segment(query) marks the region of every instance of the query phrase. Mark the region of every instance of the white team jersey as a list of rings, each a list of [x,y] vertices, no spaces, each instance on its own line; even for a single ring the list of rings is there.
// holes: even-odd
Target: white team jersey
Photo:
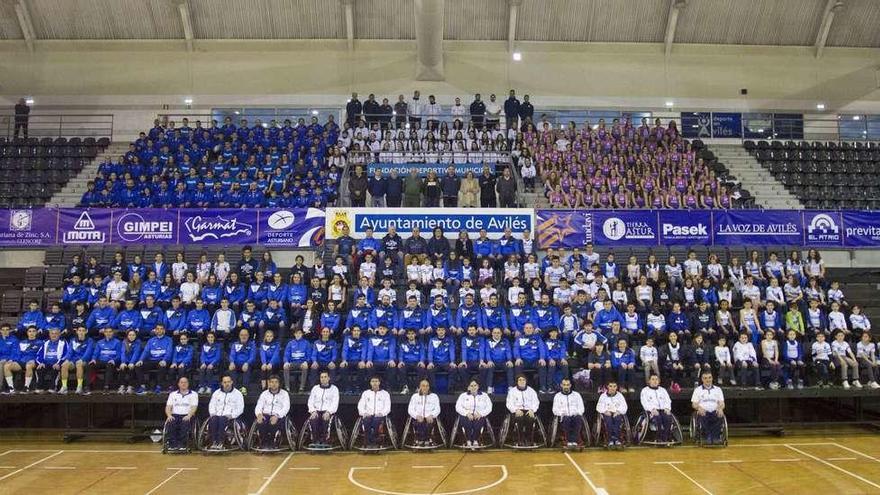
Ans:
[[[412,394],[408,407],[408,414],[413,418],[420,417],[424,418],[429,417],[435,418],[439,416],[441,409],[439,398],[436,393],[430,393],[426,395],[422,395],[421,393]]]
[[[671,399],[667,391],[662,387],[653,388],[649,387],[644,387],[641,391],[640,396],[640,400],[643,410],[647,412],[657,410],[671,410]]]
[[[186,415],[195,410],[198,405],[198,394],[190,390],[185,394],[183,394],[179,391],[174,391],[170,393],[166,402],[166,406],[171,406],[171,413],[175,415]]]
[[[580,416],[584,414],[585,408],[582,396],[578,392],[571,391],[570,393],[566,394],[562,392],[555,393],[552,410],[554,415],[560,417]]]
[[[700,386],[694,389],[691,400],[692,403],[697,403],[704,411],[711,412],[717,411],[719,407],[724,402],[723,391],[718,387],[714,385],[708,388],[704,386]]]

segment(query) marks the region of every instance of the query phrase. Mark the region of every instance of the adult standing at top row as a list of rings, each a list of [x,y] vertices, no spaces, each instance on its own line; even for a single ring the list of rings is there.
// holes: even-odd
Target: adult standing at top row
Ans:
[[[28,124],[30,108],[24,98],[20,98],[14,108],[14,137],[18,138],[20,128],[22,131],[22,137],[26,139],[28,136]]]

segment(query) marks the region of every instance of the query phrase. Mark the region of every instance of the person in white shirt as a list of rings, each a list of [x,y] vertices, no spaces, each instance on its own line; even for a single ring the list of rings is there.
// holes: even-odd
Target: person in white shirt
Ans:
[[[714,349],[717,366],[719,373],[719,385],[723,384],[724,377],[727,376],[730,385],[736,386],[736,381],[734,377],[732,357],[730,349],[727,345],[727,340],[725,336],[721,335],[718,339],[717,344]]]
[[[274,439],[284,425],[285,420],[290,409],[290,398],[288,392],[280,388],[280,379],[276,374],[268,379],[268,388],[261,393],[255,408],[255,418],[261,441],[261,449],[266,450],[271,450],[275,448]]]
[[[181,377],[178,381],[178,390],[171,392],[168,397],[165,408],[167,445],[169,449],[181,450],[186,449],[191,429],[191,421],[195,416],[198,405],[198,395],[189,389],[189,382],[187,377]]]
[[[412,420],[412,424],[416,445],[421,446],[430,446],[432,443],[430,439],[431,431],[441,411],[439,397],[430,390],[430,384],[426,379],[422,379],[419,383],[418,392],[412,395],[408,406],[408,413]]]
[[[221,387],[212,394],[209,404],[208,434],[211,440],[210,449],[215,450],[222,449],[226,438],[226,431],[229,421],[233,421],[240,417],[244,410],[244,398],[240,391],[234,388],[233,379],[228,375],[224,375],[221,380]]]
[[[811,346],[811,355],[813,362],[813,367],[816,373],[818,379],[817,384],[820,387],[828,387],[830,380],[830,370],[834,370],[834,364],[831,360],[831,348],[830,344],[826,342],[826,338],[824,333],[817,333],[815,337],[816,339]]]
[[[856,304],[852,308],[849,318],[852,331],[857,334],[860,332],[869,332],[871,329],[870,319],[862,312],[862,307]]]
[[[453,117],[454,121],[464,122],[464,116],[467,114],[468,110],[465,106],[461,104],[460,98],[456,97],[455,100],[455,104],[451,107],[450,112]]]
[[[877,346],[872,340],[870,332],[864,332],[856,347],[856,355],[860,368],[864,373],[868,382],[868,386],[873,389],[880,388],[876,381],[880,367],[877,357]]]
[[[338,388],[330,383],[330,374],[326,371],[321,371],[319,378],[319,384],[315,386],[311,389],[307,404],[308,405],[309,423],[311,432],[312,446],[319,447],[323,447],[329,445],[330,424],[331,418],[337,412],[339,403],[339,392]]]
[[[663,443],[669,443],[672,439],[672,434],[671,430],[673,423],[673,418],[671,412],[671,399],[666,389],[660,386],[660,378],[657,374],[652,374],[647,381],[648,385],[641,390],[640,397],[640,401],[643,409],[648,416],[649,421],[655,426],[657,434],[656,441]]]
[[[128,283],[122,280],[122,276],[121,272],[116,272],[114,275],[114,279],[107,283],[105,294],[110,302],[116,303],[116,309],[119,310],[119,305],[124,302],[128,289]]]
[[[531,440],[526,438],[526,432],[533,432],[536,421],[536,414],[540,404],[537,394],[534,389],[528,386],[526,377],[523,374],[516,377],[516,386],[509,389],[506,400],[506,406],[509,412],[514,416],[513,421],[513,428],[516,432],[517,437],[516,446],[527,446],[531,444]]]
[[[186,309],[191,309],[194,307],[195,301],[199,296],[201,288],[199,284],[194,279],[194,274],[188,271],[185,275],[185,281],[180,285],[179,290],[181,301]]]
[[[568,378],[564,378],[560,383],[561,391],[556,393],[554,397],[552,409],[554,416],[559,417],[559,425],[564,433],[567,447],[573,447],[578,446],[581,440],[581,434],[584,423],[583,416],[585,412],[585,408],[582,396],[578,393],[573,391],[571,382]]]
[[[834,334],[834,339],[831,344],[832,355],[836,365],[840,371],[842,385],[844,389],[850,389],[850,384],[848,378],[852,380],[852,386],[859,388],[863,387],[858,379],[858,364],[849,343],[845,341],[845,335],[843,331],[839,331]]]
[[[480,384],[475,380],[471,380],[468,386],[467,391],[459,395],[455,408],[456,412],[459,416],[459,423],[465,434],[466,438],[464,448],[476,448],[480,447],[479,437],[484,427],[489,427],[487,419],[492,410],[492,402],[488,395],[480,391]]]
[[[378,447],[378,434],[380,426],[385,422],[385,418],[390,414],[391,404],[390,394],[381,388],[381,383],[380,378],[375,376],[370,379],[370,389],[363,392],[358,403],[358,412],[361,418],[361,422],[363,426],[365,438],[365,447],[369,449]]]
[[[704,372],[701,376],[702,385],[694,389],[691,400],[693,409],[696,413],[698,422],[705,445],[713,445],[722,441],[721,436],[721,421],[724,412],[725,404],[722,390],[718,387],[713,385],[713,375],[709,372]]]
[[[600,396],[596,407],[596,411],[600,416],[607,433],[608,446],[613,448],[623,446],[622,436],[625,418],[628,408],[626,400],[622,394],[618,392],[618,387],[617,382],[612,380],[607,384],[607,391]]]
[[[641,346],[639,350],[639,355],[644,372],[646,384],[648,382],[651,376],[655,375],[659,376],[659,368],[658,364],[659,360],[658,350],[654,345],[654,338],[649,336],[645,340],[645,345]]]
[[[758,364],[756,351],[754,345],[749,340],[749,335],[744,332],[740,334],[739,339],[733,346],[733,357],[735,366],[738,371],[740,386],[747,387],[751,382],[756,389],[761,389],[760,384],[760,370]],[[752,375],[751,381],[748,375]]]

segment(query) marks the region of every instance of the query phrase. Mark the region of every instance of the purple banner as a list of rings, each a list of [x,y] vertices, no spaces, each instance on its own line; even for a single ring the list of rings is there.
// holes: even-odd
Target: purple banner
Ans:
[[[718,245],[802,245],[804,241],[803,227],[800,212],[792,210],[718,210],[713,212],[713,244]]]
[[[177,244],[179,210],[155,209],[129,210],[116,210],[112,211],[113,226],[110,243],[117,244],[149,243],[154,244]]]
[[[112,219],[112,211],[107,209],[87,209],[70,208],[58,210],[58,220],[57,243],[67,245],[82,245],[109,244]]]
[[[317,246],[322,244],[324,239],[325,211],[314,208],[302,209],[292,208],[290,209],[260,210],[258,237],[259,244],[270,246],[302,247]]]
[[[834,247],[839,247],[843,245],[844,234],[841,213],[838,211],[813,211],[807,210],[802,213],[803,217],[804,233],[804,241],[806,245],[819,247],[823,246]]]
[[[592,241],[592,216],[587,211],[579,210],[536,210],[536,235],[540,249],[555,248],[571,249],[575,247],[581,247]]]
[[[619,210],[617,211],[597,211],[584,213],[593,216],[592,223],[593,228],[592,241],[597,245],[623,245],[632,246],[657,245],[658,239],[658,220],[657,213],[652,210],[631,210],[627,211]]]
[[[0,246],[16,246],[20,247],[31,246],[47,246],[55,244],[58,217],[56,209],[47,208],[45,209],[22,209],[0,210]]]
[[[844,211],[842,214],[843,225],[845,229],[845,245],[848,247],[875,247],[880,246],[880,212],[866,211]]]
[[[228,244],[256,244],[258,237],[258,210],[222,209],[179,209],[179,243]]]

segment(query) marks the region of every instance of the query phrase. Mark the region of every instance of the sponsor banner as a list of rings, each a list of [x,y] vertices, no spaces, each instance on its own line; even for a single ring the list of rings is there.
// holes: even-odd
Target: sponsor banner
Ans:
[[[58,210],[58,220],[57,243],[64,245],[84,245],[109,244],[112,221],[112,211],[108,209],[90,209],[64,208]]]
[[[658,210],[659,217],[660,245],[711,245],[712,215],[710,211],[704,211]]]
[[[842,211],[842,218],[845,236],[843,241],[847,247],[876,247],[880,246],[880,212],[870,211]]]
[[[738,138],[742,137],[742,113],[718,113],[712,112],[712,138]]]
[[[592,226],[593,216],[583,210],[536,210],[536,221],[537,229],[536,238],[539,249],[556,248],[570,249],[583,246],[592,241]]]
[[[721,245],[802,245],[804,241],[802,219],[799,212],[791,210],[718,210],[713,212],[713,244]]]
[[[839,247],[843,245],[844,236],[843,223],[840,211],[818,211],[806,210],[802,212],[804,231],[804,243],[809,246],[822,247],[822,246],[835,247]]]
[[[657,245],[658,239],[657,213],[650,210],[630,210],[628,211],[596,211],[586,214],[592,214],[593,238],[592,242],[597,245],[623,245],[630,246]]]
[[[376,169],[380,170],[383,176],[387,176],[395,169],[400,177],[405,177],[409,175],[414,168],[417,171],[418,175],[423,177],[427,175],[429,171],[433,171],[439,176],[446,175],[448,166],[454,166],[456,175],[460,177],[465,176],[467,172],[471,172],[476,176],[481,175],[484,166],[488,167],[491,173],[495,173],[495,163],[461,163],[455,164],[441,163],[369,163],[367,172],[368,177],[372,177]]]
[[[20,209],[0,210],[0,246],[16,246],[20,247],[33,246],[46,246],[55,244],[57,224],[57,210],[49,208],[43,209]]]
[[[179,243],[226,244],[253,244],[257,242],[258,217],[258,210],[230,209],[179,209]]]
[[[485,228],[490,238],[499,238],[508,227],[518,236],[525,230],[534,231],[534,209],[512,209],[490,208],[473,209],[467,208],[416,208],[396,209],[374,208],[328,208],[326,215],[326,234],[328,238],[335,239],[342,235],[345,228],[353,238],[363,238],[366,230],[372,227],[376,237],[383,237],[391,225],[395,226],[401,237],[408,237],[413,228],[418,228],[425,236],[435,228],[441,228],[447,238],[453,239],[458,237],[459,231],[464,230],[474,234]]]
[[[259,219],[259,244],[270,246],[301,247],[319,246],[323,243],[325,224],[325,211],[315,208],[290,208],[292,209],[260,210]]]
[[[177,244],[178,210],[155,209],[125,210],[112,210],[112,229],[110,242],[114,244],[132,244],[137,243],[160,244]]]

